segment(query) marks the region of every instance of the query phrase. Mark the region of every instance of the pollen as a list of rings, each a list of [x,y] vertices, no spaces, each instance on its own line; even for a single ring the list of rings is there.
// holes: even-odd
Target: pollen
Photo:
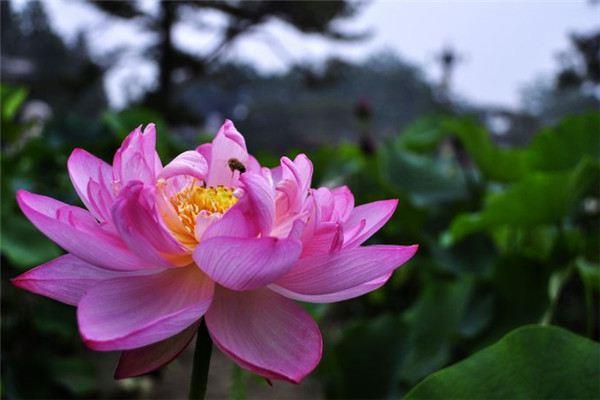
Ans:
[[[234,189],[223,186],[211,187],[198,186],[194,184],[185,188],[170,198],[170,201],[177,213],[179,218],[185,227],[187,231],[193,234],[197,216],[203,211],[210,215],[216,213],[223,214],[239,200],[234,194]]]

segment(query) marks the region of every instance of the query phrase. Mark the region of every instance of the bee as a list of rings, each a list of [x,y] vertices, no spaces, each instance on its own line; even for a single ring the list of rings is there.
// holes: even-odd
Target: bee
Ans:
[[[232,172],[236,171],[236,170],[240,172],[240,174],[246,172],[246,167],[239,160],[235,158],[232,158],[228,160],[228,165]]]

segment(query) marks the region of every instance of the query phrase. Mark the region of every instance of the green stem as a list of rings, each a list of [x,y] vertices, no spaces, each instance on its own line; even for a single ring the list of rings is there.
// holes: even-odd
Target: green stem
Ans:
[[[189,400],[200,400],[205,398],[207,385],[207,381],[212,350],[212,342],[207,329],[204,319],[203,318],[198,329],[191,379],[189,391]]]

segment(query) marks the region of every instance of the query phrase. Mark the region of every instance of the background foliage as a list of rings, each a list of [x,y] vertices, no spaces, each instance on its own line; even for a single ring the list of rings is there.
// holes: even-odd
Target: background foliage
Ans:
[[[14,289],[8,279],[63,252],[32,227],[17,209],[13,195],[19,187],[78,204],[66,172],[66,159],[74,147],[83,147],[108,161],[127,132],[141,123],[156,122],[159,134],[158,149],[163,161],[211,137],[211,114],[239,116],[238,128],[247,135],[250,149],[265,165],[275,166],[278,153],[306,152],[315,164],[315,185],[350,185],[359,203],[387,198],[401,199],[395,216],[371,242],[421,244],[417,256],[378,291],[358,299],[336,304],[307,306],[322,327],[326,348],[322,362],[312,379],[320,396],[331,398],[597,398],[600,394],[599,298],[600,294],[600,117],[597,100],[584,88],[598,83],[598,68],[588,50],[598,35],[573,41],[587,69],[560,72],[555,81],[531,91],[531,95],[544,93],[534,107],[502,115],[510,125],[501,135],[488,120],[498,114],[483,107],[449,100],[413,66],[388,53],[358,65],[332,59],[319,74],[302,65],[281,76],[262,76],[250,67],[221,61],[207,71],[204,59],[181,64],[195,72],[185,85],[156,86],[158,93],[168,93],[168,104],[157,108],[157,92],[151,92],[120,111],[109,109],[101,82],[107,67],[88,56],[84,38],[68,46],[53,32],[39,3],[31,2],[18,14],[2,2],[2,62],[18,56],[32,64],[34,73],[5,74],[1,89],[2,173],[2,393],[5,398],[78,398],[161,397],[160,388],[167,384],[163,372],[118,384],[112,382],[112,357],[87,351],[80,341],[72,308]],[[223,10],[236,15],[231,24],[259,23],[271,13],[298,24],[300,30],[336,36],[327,20],[310,21],[311,9],[275,9],[270,1],[261,7]],[[233,383],[224,395],[241,399],[259,383],[237,368],[223,373]],[[150,18],[133,9],[96,1],[96,5],[115,18]],[[332,19],[352,13],[341,1],[326,14]],[[172,55],[165,68],[176,68],[182,57]],[[167,368],[186,378],[188,371],[172,365]],[[222,3],[198,2],[194,7],[215,7]],[[186,388],[181,386],[168,395],[183,396]],[[166,55],[152,53],[160,66]]]

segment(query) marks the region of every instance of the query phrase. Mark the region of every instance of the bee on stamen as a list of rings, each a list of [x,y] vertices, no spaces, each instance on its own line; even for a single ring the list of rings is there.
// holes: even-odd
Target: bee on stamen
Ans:
[[[232,158],[228,160],[228,165],[232,172],[236,171],[236,170],[240,172],[240,174],[246,172],[246,167],[239,160],[235,158]]]

